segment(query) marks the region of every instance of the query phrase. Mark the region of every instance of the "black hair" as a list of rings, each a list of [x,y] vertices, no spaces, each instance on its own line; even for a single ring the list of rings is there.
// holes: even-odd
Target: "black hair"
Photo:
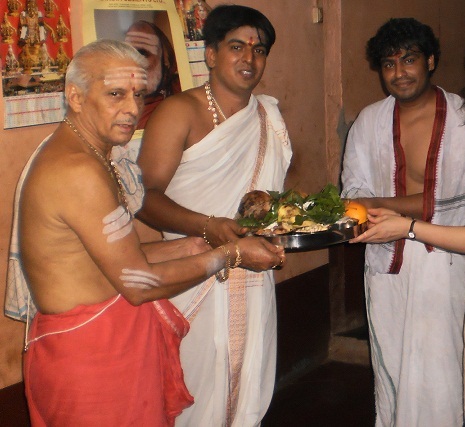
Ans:
[[[434,54],[435,68],[429,73],[432,74],[438,65],[440,54],[440,45],[431,28],[427,25],[421,23],[413,18],[392,18],[377,30],[376,35],[369,40],[366,47],[366,56],[372,68],[378,70],[381,68],[381,62],[383,58],[394,55],[402,50],[419,51],[427,58]]]
[[[212,46],[218,49],[218,44],[225,39],[227,33],[244,26],[248,26],[263,31],[266,40],[262,40],[268,54],[275,41],[276,37],[275,31],[273,26],[269,20],[263,14],[257,10],[249,7],[236,5],[221,5],[214,8],[208,15],[205,22],[203,30],[206,46]]]

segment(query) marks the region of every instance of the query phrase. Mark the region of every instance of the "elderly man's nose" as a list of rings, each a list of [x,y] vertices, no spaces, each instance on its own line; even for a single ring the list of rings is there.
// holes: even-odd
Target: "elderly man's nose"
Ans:
[[[136,94],[132,94],[128,96],[127,95],[124,105],[124,111],[122,112],[130,114],[133,116],[137,116],[139,113],[139,111],[142,107],[142,102],[141,104],[140,99]]]

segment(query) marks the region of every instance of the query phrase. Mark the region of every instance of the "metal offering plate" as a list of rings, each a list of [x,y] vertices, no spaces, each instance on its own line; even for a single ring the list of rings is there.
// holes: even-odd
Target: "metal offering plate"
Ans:
[[[328,230],[315,232],[314,233],[294,232],[284,234],[268,235],[261,235],[266,239],[272,243],[277,245],[281,245],[285,248],[286,252],[292,252],[316,250],[325,248],[329,246],[345,242],[363,233],[367,228],[367,223],[358,224],[358,220],[350,218],[345,218],[332,225]]]

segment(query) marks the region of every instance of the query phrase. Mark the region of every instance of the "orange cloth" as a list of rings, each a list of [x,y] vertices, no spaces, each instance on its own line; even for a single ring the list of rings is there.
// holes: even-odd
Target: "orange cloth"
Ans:
[[[173,426],[175,417],[194,402],[184,383],[179,357],[179,343],[189,328],[188,323],[169,301],[163,300],[134,307],[120,296],[105,302],[90,306],[81,305],[65,313],[54,315],[37,314],[31,325],[29,340],[40,337],[37,341],[31,342],[24,356],[24,375],[27,399],[33,426],[83,426],[117,426],[160,427]]]

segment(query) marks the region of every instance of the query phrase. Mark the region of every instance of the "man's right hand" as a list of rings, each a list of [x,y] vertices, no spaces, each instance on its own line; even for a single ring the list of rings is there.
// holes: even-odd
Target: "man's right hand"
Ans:
[[[241,226],[235,221],[229,218],[221,217],[211,217],[206,224],[204,231],[204,236],[213,248],[217,247],[228,242],[235,242],[239,238],[245,235],[247,228]]]
[[[277,246],[269,242],[265,239],[261,237],[246,237],[238,240],[236,243],[239,247],[242,260],[241,267],[249,269],[257,272],[267,270],[276,267],[280,267],[285,263],[286,258],[283,246]],[[233,260],[234,254],[231,254]]]

